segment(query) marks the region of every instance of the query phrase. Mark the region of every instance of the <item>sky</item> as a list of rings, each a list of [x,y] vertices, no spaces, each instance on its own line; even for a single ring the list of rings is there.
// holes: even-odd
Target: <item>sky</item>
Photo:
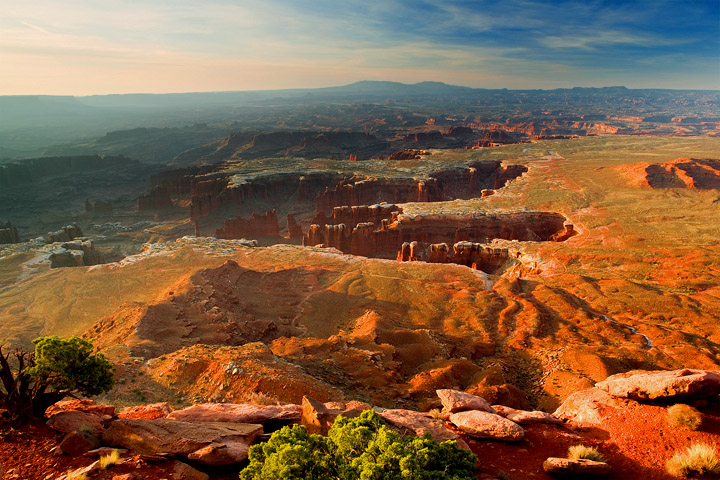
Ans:
[[[480,88],[552,88],[623,85],[632,88],[720,89],[720,0],[561,1],[505,0],[481,1],[425,0],[111,0],[0,0],[0,95],[33,94],[87,95],[113,93],[259,90],[335,86],[362,80],[387,80],[408,83],[435,81]]]

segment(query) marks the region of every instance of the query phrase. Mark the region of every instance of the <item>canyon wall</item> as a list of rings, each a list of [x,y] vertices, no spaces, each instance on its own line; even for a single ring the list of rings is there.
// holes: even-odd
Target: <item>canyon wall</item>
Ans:
[[[276,210],[270,210],[262,214],[254,214],[248,219],[238,217],[234,219],[225,220],[223,227],[215,230],[215,238],[226,239],[255,238],[262,237],[279,237],[279,227],[277,214]]]
[[[313,224],[303,238],[303,244],[308,246],[321,245],[336,248],[345,253],[382,258],[395,259],[405,243],[456,245],[460,242],[487,243],[496,238],[500,239],[526,241],[553,241],[569,230],[574,232],[572,226],[565,227],[566,217],[552,212],[518,212],[502,214],[441,215],[412,215],[394,214],[391,219],[382,219],[379,225],[372,222],[363,222],[351,227],[343,223],[335,225],[323,225]],[[478,262],[488,264],[493,254],[482,251],[474,252],[472,247],[466,247],[464,243],[454,255],[463,258],[462,262],[452,262],[471,265]],[[438,251],[434,255],[443,255]],[[418,260],[421,255],[415,254]]]

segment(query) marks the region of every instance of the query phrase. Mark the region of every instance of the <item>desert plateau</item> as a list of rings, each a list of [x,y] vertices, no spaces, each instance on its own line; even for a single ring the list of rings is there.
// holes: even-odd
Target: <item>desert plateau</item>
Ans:
[[[277,0],[264,5],[189,5],[107,6],[115,18],[80,0],[63,10],[48,0],[36,12],[19,5],[0,17],[0,54],[16,72],[0,81],[0,480],[228,480],[548,480],[559,478],[630,480],[720,477],[720,75],[720,8],[712,2],[634,6],[606,2],[507,2],[504,8],[480,2],[324,6],[312,1],[312,13]],[[680,13],[696,22],[694,31],[678,34]],[[53,67],[37,73],[40,57]],[[104,19],[103,32],[88,21]]]

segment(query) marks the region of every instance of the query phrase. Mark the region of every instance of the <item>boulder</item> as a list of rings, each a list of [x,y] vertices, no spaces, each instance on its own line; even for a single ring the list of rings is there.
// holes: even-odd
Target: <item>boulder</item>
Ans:
[[[443,404],[443,413],[450,414],[462,411],[471,410],[477,410],[495,414],[489,403],[483,398],[461,391],[449,389],[439,389],[435,391]]]
[[[205,473],[201,472],[187,464],[176,460],[172,461],[173,473],[173,478],[179,480],[209,480],[209,476]]]
[[[269,421],[286,423],[287,424],[299,422],[303,413],[300,405],[276,405],[228,404],[205,403],[193,405],[187,408],[170,413],[167,418],[189,422],[227,422],[263,424]]]
[[[253,441],[263,432],[262,425],[224,422],[190,422],[167,419],[142,420],[117,419],[103,434],[103,442],[108,445],[122,447],[143,454],[151,454],[168,453],[182,456],[201,463],[212,465],[225,465],[239,463],[247,459],[248,450]]]
[[[89,451],[100,447],[101,443],[100,439],[94,435],[90,433],[82,431],[74,431],[67,434],[59,444],[59,448],[62,452],[71,456],[79,456]]]
[[[65,400],[57,402],[46,409],[45,416],[49,418],[52,415],[62,411],[79,411],[103,415],[113,416],[115,413],[115,407],[112,405],[108,405],[98,404],[91,400],[85,399],[75,399],[71,400]]]
[[[482,411],[472,410],[455,413],[450,416],[450,421],[464,432],[475,438],[500,440],[507,441],[521,441],[524,437],[524,429],[519,425],[498,415]]]
[[[140,419],[148,420],[168,417],[172,410],[167,402],[166,402],[151,404],[134,406],[126,408],[116,415],[120,418],[137,420]]]
[[[532,411],[513,409],[513,408],[500,405],[493,405],[492,407],[497,414],[514,422],[523,425],[538,423],[563,424],[563,421],[554,416],[545,412],[539,411]]]
[[[605,391],[595,388],[591,388],[576,392],[567,397],[563,403],[553,414],[556,418],[569,421],[577,425],[586,426],[599,426],[603,424],[605,417],[613,410],[622,407],[628,400],[618,399],[612,397]]]
[[[456,433],[444,426],[443,422],[439,421],[428,414],[409,410],[396,409],[394,410],[384,410],[378,414],[387,422],[389,427],[404,434],[412,434],[422,437],[425,433],[429,433],[436,441],[441,442],[449,440],[456,440],[460,447],[470,449],[464,440]]]
[[[360,415],[362,411],[370,409],[371,406],[362,402],[350,401],[352,402],[337,402],[323,403],[304,395],[302,402],[302,416],[300,422],[306,429],[310,433],[314,433],[326,435],[336,418],[340,415],[347,418],[354,418]]]
[[[85,431],[101,435],[106,426],[112,419],[109,415],[105,415],[80,411],[60,411],[50,416],[47,421],[47,425],[52,428],[63,433],[69,433],[73,431]]]
[[[543,468],[545,472],[555,476],[575,478],[582,478],[604,476],[610,472],[611,468],[607,463],[594,461],[586,459],[572,459],[551,457],[543,462]]]
[[[720,393],[720,371],[681,369],[673,371],[635,371],[613,375],[595,385],[596,387],[608,393],[612,396],[641,400],[646,400],[670,398],[701,398],[713,396]]]

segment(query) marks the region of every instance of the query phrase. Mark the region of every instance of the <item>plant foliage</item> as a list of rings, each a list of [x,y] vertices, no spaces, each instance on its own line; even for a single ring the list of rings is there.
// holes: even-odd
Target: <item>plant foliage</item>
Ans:
[[[298,480],[310,478],[321,480],[474,480],[475,456],[468,451],[460,448],[455,441],[447,441],[439,444],[427,434],[423,437],[404,437],[389,429],[382,418],[369,409],[356,418],[348,419],[341,416],[337,418],[327,437],[308,433],[303,426],[285,427],[272,435],[269,442],[252,446],[249,455],[250,463],[240,474],[241,480]]]
[[[33,416],[41,416],[47,407],[71,393],[78,392],[88,396],[96,395],[111,389],[114,383],[113,366],[100,354],[92,355],[92,343],[74,336],[64,341],[57,336],[39,337],[34,340],[35,352],[17,350],[12,354],[3,352],[0,346],[0,404],[9,411],[12,420],[21,422]]]

